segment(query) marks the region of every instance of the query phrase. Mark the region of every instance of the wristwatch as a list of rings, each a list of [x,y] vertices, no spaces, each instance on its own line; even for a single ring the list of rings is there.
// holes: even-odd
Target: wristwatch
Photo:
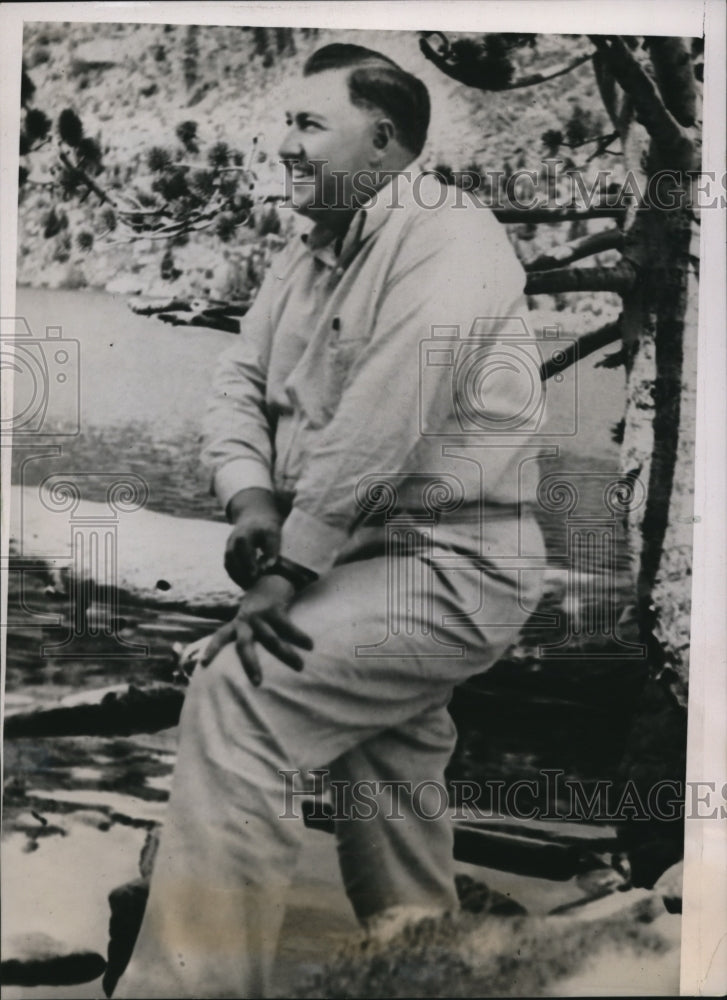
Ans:
[[[261,575],[277,575],[281,576],[290,582],[294,587],[297,593],[318,579],[318,574],[311,570],[281,556],[278,556],[274,562],[270,564],[263,570]]]

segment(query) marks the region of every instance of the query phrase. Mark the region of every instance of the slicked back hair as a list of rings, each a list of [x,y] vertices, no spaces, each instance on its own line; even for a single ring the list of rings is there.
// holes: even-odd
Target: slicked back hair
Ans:
[[[390,117],[395,127],[398,141],[415,156],[419,155],[425,143],[430,119],[430,102],[428,90],[422,81],[404,70],[388,57],[376,51],[353,44],[333,43],[318,49],[306,60],[302,75],[309,76],[333,69],[350,69],[348,81],[350,101],[357,106],[378,108]]]

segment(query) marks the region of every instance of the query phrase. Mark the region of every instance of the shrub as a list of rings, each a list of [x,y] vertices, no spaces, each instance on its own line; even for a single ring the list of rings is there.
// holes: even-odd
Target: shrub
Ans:
[[[176,136],[188,152],[193,153],[199,152],[199,148],[197,144],[197,122],[190,120],[180,122],[176,129]]]
[[[71,108],[66,108],[60,114],[58,120],[58,129],[61,140],[69,145],[73,147],[77,147],[83,138],[83,127],[80,119],[76,113]]]

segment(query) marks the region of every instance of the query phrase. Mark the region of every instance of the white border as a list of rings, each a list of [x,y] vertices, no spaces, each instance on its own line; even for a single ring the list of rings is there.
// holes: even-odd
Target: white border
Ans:
[[[727,447],[727,371],[725,355],[725,211],[703,210],[701,218],[701,273],[699,311],[695,517],[699,518],[694,532],[687,782],[715,781],[717,793],[727,796],[727,601],[726,463]],[[682,928],[681,993],[689,995],[723,995],[727,987],[727,810],[721,805],[719,817],[688,820],[685,847],[684,912]],[[705,5],[706,65],[705,89],[710,100],[705,115],[703,169],[723,174],[725,161],[726,11],[725,4],[711,0]]]
[[[23,21],[132,21],[146,23],[248,24],[389,29],[511,30],[550,33],[609,33],[617,22],[620,34],[707,35],[707,97],[703,169],[723,174],[725,146],[725,5],[719,0],[509,0],[388,2],[324,2],[148,3],[24,3],[0,7],[0,91],[3,95],[0,128],[0,216],[4,230],[0,252],[0,302],[3,315],[13,315],[15,296],[15,250],[17,226],[17,140],[20,113],[19,88]],[[688,780],[716,782],[718,800],[727,775],[727,707],[725,609],[727,544],[725,539],[727,390],[725,358],[725,211],[708,210],[702,216],[702,275],[699,329],[698,428],[695,511],[694,566]],[[683,995],[721,995],[727,986],[727,839],[724,818],[687,821],[681,984]],[[7,546],[8,512],[6,503],[2,511],[2,545]],[[3,486],[9,473],[9,454],[2,454]],[[2,608],[6,596],[2,579]]]

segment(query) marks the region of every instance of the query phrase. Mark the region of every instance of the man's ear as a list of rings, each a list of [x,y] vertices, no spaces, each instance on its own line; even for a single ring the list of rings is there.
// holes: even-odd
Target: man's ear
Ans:
[[[374,147],[380,150],[385,150],[395,136],[395,127],[389,118],[377,120],[374,131],[373,141]]]

